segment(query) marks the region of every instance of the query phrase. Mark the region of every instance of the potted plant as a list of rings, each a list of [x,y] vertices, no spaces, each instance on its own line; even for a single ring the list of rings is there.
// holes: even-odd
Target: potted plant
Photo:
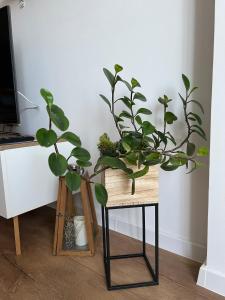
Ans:
[[[197,149],[192,140],[193,135],[197,134],[206,141],[206,135],[202,127],[202,120],[201,116],[191,110],[192,104],[196,106],[204,114],[203,106],[196,100],[192,98],[193,94],[197,87],[192,87],[188,78],[183,73],[182,78],[184,86],[184,95],[179,93],[180,102],[183,108],[184,124],[186,128],[186,133],[182,141],[177,142],[178,138],[171,133],[171,126],[179,118],[169,109],[169,105],[172,99],[165,94],[157,100],[162,107],[163,128],[157,128],[153,123],[145,119],[152,116],[152,112],[149,108],[136,106],[138,101],[147,102],[146,98],[138,89],[141,87],[139,82],[133,77],[130,82],[123,79],[120,74],[123,69],[119,64],[114,65],[114,74],[104,67],[103,71],[110,85],[111,91],[110,100],[105,96],[100,94],[101,99],[106,103],[110,112],[119,136],[118,140],[114,142],[110,140],[109,136],[105,133],[100,137],[98,147],[100,151],[100,156],[94,168],[94,171],[88,180],[93,183],[93,179],[97,174],[104,173],[107,177],[112,172],[116,172],[116,176],[121,176],[123,182],[131,182],[131,195],[135,194],[135,184],[138,179],[147,176],[154,170],[153,178],[157,177],[157,170],[156,166],[160,166],[164,171],[173,171],[183,166],[187,167],[189,173],[193,171],[203,164],[197,160],[200,157],[208,155],[208,150],[205,146]],[[91,166],[91,157],[88,151],[82,147],[81,140],[75,133],[68,131],[69,126],[69,122],[62,109],[55,104],[52,93],[45,89],[41,89],[41,95],[44,99],[47,105],[46,109],[49,117],[49,124],[48,129],[42,128],[38,130],[36,135],[38,143],[42,146],[47,147],[54,146],[54,152],[50,154],[48,161],[50,169],[55,176],[65,176],[66,184],[71,191],[79,189],[81,180],[87,180],[83,175],[84,169]],[[106,205],[108,197],[107,191],[102,183],[94,183],[95,187],[95,195],[100,204]],[[58,149],[57,144],[62,138],[75,146],[67,158],[60,154]],[[122,97],[116,98],[116,90],[121,83],[127,88],[127,94]],[[53,123],[63,133],[58,137],[52,127]],[[116,107],[119,102],[123,102],[124,108],[121,112],[117,112]]]
[[[145,107],[137,107],[137,101],[147,102],[146,97],[137,90],[141,87],[139,82],[133,77],[130,82],[123,79],[120,74],[123,69],[120,65],[114,65],[114,74],[107,69],[103,69],[105,75],[110,85],[111,91],[110,99],[101,94],[100,97],[107,105],[110,112],[120,139],[115,142],[111,141],[106,132],[100,137],[98,147],[100,151],[100,157],[95,167],[95,175],[99,172],[105,171],[104,181],[107,190],[115,188],[110,185],[113,176],[117,177],[116,189],[120,194],[120,198],[127,193],[128,186],[131,186],[131,194],[135,194],[135,182],[138,180],[139,187],[137,193],[140,193],[141,186],[140,177],[143,185],[147,175],[156,184],[155,180],[158,170],[156,166],[160,166],[164,171],[173,171],[183,166],[187,167],[189,173],[193,171],[203,164],[197,160],[200,157],[208,155],[208,150],[205,146],[197,149],[191,138],[196,134],[206,141],[206,135],[202,127],[202,120],[201,116],[191,110],[192,104],[198,108],[203,115],[204,111],[202,105],[197,101],[192,98],[193,94],[197,87],[192,87],[187,76],[182,75],[182,79],[184,86],[184,95],[179,93],[180,102],[183,108],[184,124],[186,129],[186,133],[182,141],[178,142],[178,138],[171,133],[171,125],[178,120],[177,116],[169,109],[169,105],[172,99],[165,94],[157,100],[162,107],[162,112],[163,128],[158,128],[151,122],[147,118],[151,117],[152,111]],[[116,90],[120,84],[126,85],[127,91],[126,95],[122,97],[116,98]],[[123,111],[116,110],[116,105],[121,102],[125,105]],[[111,190],[112,197],[116,194]],[[118,185],[119,180],[121,184]],[[112,171],[107,170],[112,169]]]

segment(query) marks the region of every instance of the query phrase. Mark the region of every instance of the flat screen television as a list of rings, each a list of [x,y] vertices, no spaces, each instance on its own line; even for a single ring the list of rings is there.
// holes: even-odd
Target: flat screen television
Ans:
[[[8,5],[0,9],[0,124],[19,124],[19,116],[17,104],[17,94],[15,77],[14,64],[13,44],[12,39],[11,19],[10,8]]]

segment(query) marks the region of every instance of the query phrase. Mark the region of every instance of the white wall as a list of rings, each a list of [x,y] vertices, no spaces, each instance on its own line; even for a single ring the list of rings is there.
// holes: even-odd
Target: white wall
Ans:
[[[224,219],[225,211],[225,186],[223,180],[225,177],[225,160],[224,156],[225,142],[223,135],[222,123],[220,122],[224,119],[225,111],[225,105],[223,101],[225,97],[224,85],[225,71],[225,4],[223,0],[216,0],[215,13],[215,30],[214,53],[213,80],[212,106],[211,121],[211,145],[209,187],[209,203],[208,226],[207,260],[205,265],[202,266],[200,272],[198,280],[198,284],[225,296],[225,223]]]
[[[38,111],[23,111],[21,130],[32,134],[41,126],[47,126],[47,121],[44,104],[39,95],[39,89],[44,86],[53,91],[57,103],[62,106],[71,120],[71,129],[79,133],[85,145],[96,160],[97,154],[96,141],[101,133],[109,132],[112,138],[118,138],[110,116],[97,94],[109,94],[109,88],[102,72],[102,67],[112,68],[115,63],[123,64],[125,70],[124,74],[129,77],[134,76],[142,83],[144,93],[150,101],[150,107],[160,115],[156,99],[165,93],[176,99],[174,109],[181,119],[181,107],[176,93],[182,90],[181,73],[186,73],[201,88],[196,96],[205,106],[206,128],[209,132],[210,112],[211,78],[214,0],[139,0],[97,0],[37,0],[27,0],[27,6],[21,11],[15,1],[12,5],[12,16],[18,88],[42,108]],[[207,215],[208,180],[208,168],[206,167],[191,175],[185,175],[185,170],[180,170],[173,173],[161,173],[160,184],[160,235],[161,247],[200,261],[205,255]],[[113,214],[111,226],[119,231],[138,236],[138,222],[140,218],[138,211]],[[148,215],[147,238],[151,242],[153,221],[152,215]],[[179,120],[177,132],[181,138],[185,130]],[[156,120],[161,119],[158,114]]]

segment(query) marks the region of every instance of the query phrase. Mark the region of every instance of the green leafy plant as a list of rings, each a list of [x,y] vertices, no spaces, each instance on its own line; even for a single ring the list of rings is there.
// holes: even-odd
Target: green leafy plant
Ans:
[[[103,185],[92,181],[94,177],[109,168],[122,170],[132,182],[132,194],[135,194],[135,179],[147,174],[150,167],[154,165],[159,165],[164,171],[173,171],[185,165],[189,173],[200,167],[202,163],[198,161],[198,157],[208,156],[208,149],[204,146],[197,149],[192,138],[195,133],[206,141],[206,135],[202,127],[202,118],[199,114],[190,111],[193,103],[203,115],[204,111],[202,105],[196,100],[192,98],[193,94],[197,87],[191,87],[190,81],[183,73],[182,78],[184,86],[184,94],[178,94],[183,108],[184,124],[186,128],[186,134],[182,141],[178,142],[171,132],[171,127],[178,119],[176,115],[170,110],[169,105],[172,100],[165,94],[157,100],[162,106],[162,112],[163,128],[158,128],[146,118],[151,117],[152,112],[148,107],[137,107],[138,101],[145,102],[147,101],[146,97],[138,90],[141,86],[137,79],[133,78],[128,82],[119,75],[123,70],[122,66],[115,64],[113,73],[104,67],[103,71],[110,85],[111,91],[110,99],[101,94],[100,97],[106,103],[114,121],[116,129],[119,135],[119,140],[115,142],[111,141],[106,132],[99,138],[98,148],[100,152],[100,156],[94,168],[94,172],[88,179],[84,174],[85,168],[91,166],[91,158],[90,154],[82,145],[80,138],[75,133],[68,131],[69,125],[69,121],[61,108],[55,105],[52,93],[45,89],[41,89],[41,95],[47,104],[46,108],[49,119],[49,124],[48,128],[42,128],[38,130],[36,134],[37,140],[42,147],[54,147],[54,152],[51,153],[48,160],[50,169],[55,176],[65,176],[66,183],[71,192],[79,189],[82,179],[95,184],[95,195],[100,204],[105,205],[108,198],[107,191]],[[57,145],[61,139],[66,140],[74,146],[69,156],[65,157],[60,153]],[[120,83],[127,87],[127,93],[124,97],[115,98],[115,92]],[[120,102],[124,104],[124,109],[118,112],[115,107]],[[52,130],[53,125],[62,133],[58,136],[54,128]],[[137,166],[139,171],[133,171],[132,166]]]
[[[208,155],[208,150],[205,146],[198,149],[191,139],[195,133],[206,141],[206,135],[202,127],[202,119],[200,115],[191,111],[192,104],[196,105],[202,114],[204,113],[202,105],[196,100],[192,98],[193,94],[197,87],[191,87],[190,80],[183,73],[182,78],[184,86],[184,94],[178,94],[183,108],[184,124],[186,128],[186,134],[182,141],[178,142],[171,132],[170,127],[179,119],[169,108],[172,99],[165,94],[157,100],[162,105],[163,121],[163,128],[157,128],[153,123],[145,118],[151,116],[152,112],[149,108],[144,107],[136,108],[138,101],[147,102],[146,97],[138,90],[141,86],[137,79],[133,78],[128,82],[121,77],[120,73],[124,68],[118,64],[114,66],[114,73],[104,67],[103,71],[110,85],[111,91],[110,99],[104,95],[100,94],[101,99],[106,103],[108,107],[113,119],[120,138],[116,143],[111,142],[106,133],[100,139],[99,145],[105,144],[102,141],[103,137],[107,137],[113,147],[113,155],[108,154],[103,147],[98,147],[101,154],[95,167],[95,172],[97,173],[108,168],[120,169],[126,173],[129,179],[133,180],[132,189],[133,194],[135,191],[135,179],[144,176],[152,165],[159,165],[165,171],[173,171],[185,165],[189,169],[188,174],[202,165],[197,158]],[[124,84],[127,89],[127,93],[124,97],[115,98],[115,92],[119,84]],[[118,112],[115,106],[121,102],[124,104],[124,109]],[[139,170],[134,173],[130,165],[138,166]]]
[[[91,156],[89,152],[83,147],[80,138],[76,134],[70,131],[67,131],[69,127],[69,120],[65,115],[62,109],[54,103],[54,99],[52,93],[45,89],[41,89],[40,93],[47,105],[46,108],[49,119],[49,124],[48,129],[44,128],[40,128],[36,133],[36,137],[39,144],[44,147],[49,147],[54,146],[54,151],[49,156],[48,161],[50,169],[55,176],[65,176],[66,184],[71,191],[75,191],[80,188],[81,180],[89,180],[85,175],[84,177],[85,168],[90,167],[92,164],[90,160]],[[107,201],[107,192],[102,184],[96,183],[95,186],[95,192],[97,200],[103,205],[105,205]],[[58,147],[58,143],[61,140],[65,140],[74,146],[69,156],[65,157],[61,154]],[[53,125],[62,132],[58,137],[57,134],[52,128]],[[89,178],[92,178],[96,175],[94,174]],[[92,181],[89,182],[93,183]]]

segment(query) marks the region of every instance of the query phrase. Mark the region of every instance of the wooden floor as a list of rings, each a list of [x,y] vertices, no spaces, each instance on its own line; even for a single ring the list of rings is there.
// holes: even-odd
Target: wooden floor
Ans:
[[[97,253],[94,258],[56,257],[52,256],[52,250],[54,223],[54,210],[50,208],[45,207],[32,212],[21,217],[21,229],[22,247],[23,255],[19,257],[14,256],[13,233],[13,228],[12,221],[0,218],[0,300],[8,300],[12,299],[23,300],[34,300],[38,299],[49,300],[53,299],[76,300],[101,300],[114,299],[118,300],[122,299],[133,300],[141,299],[156,300],[176,300],[180,299],[184,300],[188,299],[193,300],[217,300],[225,298],[212,293],[195,285],[199,264],[162,250],[160,252],[160,285],[158,286],[133,289],[121,291],[113,291],[109,292],[106,290],[103,271],[101,238],[99,236]],[[141,259],[137,259],[131,261],[127,260],[112,263],[112,280],[116,283],[124,283],[149,279],[149,275]],[[114,253],[120,253],[136,251],[140,248],[140,242],[114,232],[112,234],[112,249]],[[148,247],[148,252],[151,253],[151,247]]]

